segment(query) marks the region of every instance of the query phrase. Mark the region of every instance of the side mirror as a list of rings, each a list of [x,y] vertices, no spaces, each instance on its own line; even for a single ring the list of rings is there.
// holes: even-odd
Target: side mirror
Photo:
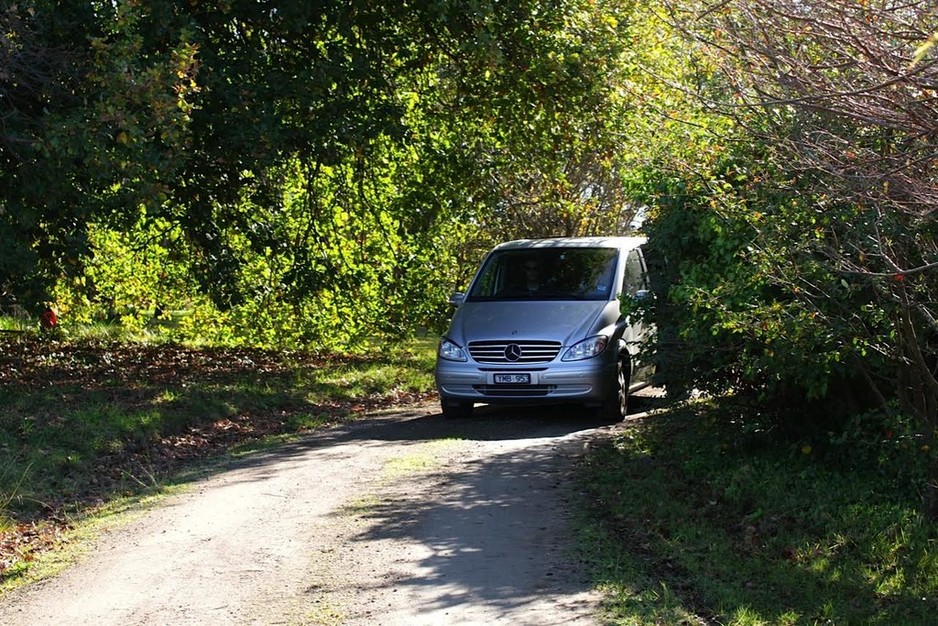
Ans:
[[[635,301],[640,302],[649,300],[653,298],[653,294],[651,290],[645,289],[637,290],[633,297]]]
[[[459,307],[464,301],[466,296],[465,293],[460,292],[456,292],[450,296],[449,300],[449,304],[455,307]]]

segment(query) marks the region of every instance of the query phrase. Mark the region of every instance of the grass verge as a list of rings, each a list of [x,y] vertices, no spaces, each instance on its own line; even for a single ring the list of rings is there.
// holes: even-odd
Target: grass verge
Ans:
[[[235,349],[202,349],[101,340],[70,342],[27,334],[0,334],[0,589],[36,573],[36,557],[69,540],[69,533],[95,513],[113,510],[116,502],[160,492],[170,478],[208,458],[286,438],[377,409],[422,401],[431,394],[434,345],[431,341],[416,341],[405,347],[383,346],[363,356]]]
[[[733,407],[700,404],[628,424],[615,437],[593,448],[582,468],[583,485],[591,503],[580,533],[600,586],[606,593],[607,623],[638,626],[656,624],[716,624],[737,626],[813,624],[933,624],[938,613],[938,532],[918,514],[922,502],[916,490],[919,462],[915,448],[897,445],[886,463],[873,462],[847,445],[821,446],[785,440],[770,432],[749,428]]]

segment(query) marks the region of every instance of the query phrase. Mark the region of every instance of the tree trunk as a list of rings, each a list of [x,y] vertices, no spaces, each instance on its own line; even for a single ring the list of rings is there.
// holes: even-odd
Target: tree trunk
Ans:
[[[925,489],[924,498],[924,512],[926,519],[930,522],[934,522],[938,521],[938,455],[931,451],[929,451],[930,456],[928,472],[928,481]]]
[[[928,461],[927,483],[924,489],[924,513],[929,521],[938,521],[938,440],[938,380],[930,360],[925,354],[922,347],[923,343],[917,335],[917,328],[913,321],[909,307],[905,307],[898,325],[899,344],[902,352],[902,361],[899,366],[899,399],[902,404],[920,423],[924,436],[923,449],[927,455]]]

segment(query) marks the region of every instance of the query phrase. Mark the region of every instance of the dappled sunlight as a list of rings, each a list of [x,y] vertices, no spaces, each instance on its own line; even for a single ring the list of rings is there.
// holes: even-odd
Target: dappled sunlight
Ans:
[[[563,447],[556,437],[542,437],[535,427],[532,438],[515,437],[485,444],[485,451],[503,450],[495,454],[480,453],[481,444],[467,440],[439,470],[403,478],[390,485],[374,485],[374,504],[357,512],[357,522],[364,527],[338,548],[342,562],[355,563],[363,552],[371,555],[368,566],[387,572],[367,583],[373,591],[393,590],[394,601],[389,620],[402,620],[418,606],[423,617],[468,610],[467,606],[483,606],[515,616],[522,609],[531,613],[527,623],[536,624],[538,612],[560,603],[590,603],[591,584],[570,549],[571,544],[569,463],[577,446]],[[356,607],[356,617],[364,619],[371,615],[369,607]],[[515,429],[528,426],[523,420],[513,423]],[[335,592],[349,594],[355,590],[347,588]]]

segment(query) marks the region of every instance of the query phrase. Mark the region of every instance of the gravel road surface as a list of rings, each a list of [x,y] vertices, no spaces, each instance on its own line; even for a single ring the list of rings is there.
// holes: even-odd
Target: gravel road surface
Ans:
[[[0,624],[134,625],[139,624],[259,624],[390,625],[509,624],[513,625],[594,624],[598,600],[574,554],[570,524],[576,496],[571,479],[572,464],[588,442],[608,430],[575,408],[538,409],[478,408],[471,420],[445,420],[433,405],[373,416],[312,435],[301,441],[248,456],[203,479],[127,523],[102,533],[87,554],[59,576],[0,597]]]

